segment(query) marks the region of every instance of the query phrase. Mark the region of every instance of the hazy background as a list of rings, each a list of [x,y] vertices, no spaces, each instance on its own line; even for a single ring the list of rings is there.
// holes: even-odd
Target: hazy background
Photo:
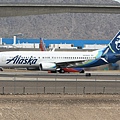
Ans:
[[[105,39],[110,39],[119,31],[120,27],[120,14],[106,14],[88,13],[66,13],[62,14],[53,14],[37,15],[23,16],[15,17],[11,17],[5,18],[7,17],[0,18],[0,37],[11,37],[15,34],[20,33],[24,33],[23,37],[26,38],[38,38],[42,37],[48,39],[98,39],[96,40]],[[91,0],[56,0],[45,0],[25,0],[27,1],[21,0],[0,0],[0,3],[73,3],[90,4],[119,4],[117,1],[113,0],[92,0],[92,3]]]

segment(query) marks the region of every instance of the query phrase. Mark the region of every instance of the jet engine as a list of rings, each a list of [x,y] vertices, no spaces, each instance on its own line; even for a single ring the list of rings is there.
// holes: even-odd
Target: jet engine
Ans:
[[[39,67],[39,70],[47,70],[45,71],[49,70],[54,71],[56,70],[56,64],[54,63],[41,63]]]

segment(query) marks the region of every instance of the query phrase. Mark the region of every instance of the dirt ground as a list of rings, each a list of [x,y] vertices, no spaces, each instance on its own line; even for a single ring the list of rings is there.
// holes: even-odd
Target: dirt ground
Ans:
[[[120,119],[120,95],[44,95],[40,94],[42,95],[0,95],[0,120],[116,120]]]

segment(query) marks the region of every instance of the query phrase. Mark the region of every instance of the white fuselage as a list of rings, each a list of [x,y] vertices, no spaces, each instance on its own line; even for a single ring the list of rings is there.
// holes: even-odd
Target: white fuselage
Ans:
[[[64,62],[77,61],[81,61],[95,59],[95,58],[98,53],[97,51],[91,52],[59,52],[53,51],[55,52],[47,51],[41,51],[43,52],[39,51],[12,51],[8,52],[0,52],[0,67],[24,67],[35,66],[39,66],[41,62],[42,63],[59,63]]]

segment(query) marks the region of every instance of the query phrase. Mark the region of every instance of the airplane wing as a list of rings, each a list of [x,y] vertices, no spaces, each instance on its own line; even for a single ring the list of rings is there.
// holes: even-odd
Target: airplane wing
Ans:
[[[74,67],[84,63],[84,62],[88,62],[84,60],[82,60],[80,61],[79,59],[78,61],[74,61],[62,62],[56,62],[56,65],[62,67]]]

